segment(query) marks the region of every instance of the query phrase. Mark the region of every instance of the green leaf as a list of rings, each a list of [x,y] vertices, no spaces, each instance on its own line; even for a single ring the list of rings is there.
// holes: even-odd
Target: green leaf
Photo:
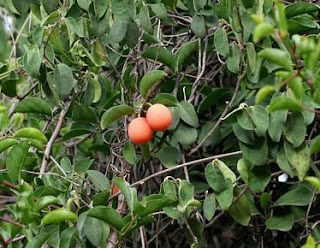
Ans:
[[[43,56],[39,49],[37,45],[32,45],[28,50],[24,57],[24,68],[28,74],[32,77],[36,77],[38,76],[42,60],[42,56]]]
[[[285,13],[287,18],[290,18],[299,15],[312,12],[319,11],[319,9],[320,9],[318,5],[309,3],[307,2],[298,2],[290,4],[285,8]]]
[[[288,71],[292,71],[292,62],[289,54],[286,52],[282,50],[275,48],[264,48],[263,50],[259,52],[258,56],[269,60],[273,63],[278,65],[284,69]]]
[[[152,24],[150,18],[149,11],[147,6],[142,6],[140,10],[139,17],[140,23],[144,30],[148,33],[152,33],[153,29]]]
[[[260,166],[265,164],[267,162],[268,156],[268,145],[266,139],[262,138],[264,139],[257,140],[255,145],[251,146],[248,145],[241,142],[239,142],[240,148],[241,149],[243,153],[243,157],[250,163],[248,164]],[[259,154],[259,156],[256,155]]]
[[[21,172],[23,164],[29,149],[29,145],[26,143],[20,143],[22,144],[17,144],[12,147],[7,156],[6,162],[8,173],[11,179],[16,182],[17,181],[19,182],[21,178]]]
[[[207,195],[204,201],[203,205],[204,217],[209,221],[211,221],[215,213],[216,209],[216,201],[215,196],[214,194],[211,194]]]
[[[88,216],[96,218],[103,221],[112,226],[118,230],[121,230],[124,224],[123,218],[121,216],[115,209],[109,207],[103,206],[97,206],[88,210],[87,213]]]
[[[25,138],[29,138],[38,140],[44,143],[46,143],[48,141],[45,135],[39,130],[35,128],[30,127],[26,127],[26,128],[19,129],[16,133],[15,131],[14,137]]]
[[[163,47],[159,46],[152,46],[154,47],[150,47],[141,54],[142,57],[145,58],[151,59],[155,61],[158,61],[162,63],[172,69],[174,68],[175,64],[175,59],[173,55],[171,55],[170,51],[167,49]]]
[[[303,179],[308,182],[316,188],[319,193],[320,191],[320,179],[316,177],[315,177],[308,176]]]
[[[128,23],[134,20],[135,19],[136,9],[136,5],[134,0],[112,0],[111,7],[112,5],[112,12],[117,18],[118,19]]]
[[[110,229],[108,225],[104,222],[101,220],[92,217],[86,216],[84,223],[85,226],[84,231],[84,232],[86,236],[89,240],[91,244],[92,244],[96,247],[99,247],[102,243],[104,241],[107,239],[110,233]]]
[[[253,43],[249,42],[246,43],[247,56],[247,60],[252,73],[254,73],[256,69],[257,65],[257,59],[255,47]]]
[[[295,169],[297,173],[297,175],[300,181],[303,181],[304,177],[307,173],[309,169],[311,160],[308,149],[308,147],[304,143],[301,147],[294,149],[293,147],[290,143],[286,142],[285,143],[285,149],[286,155],[290,163],[291,164],[292,164]]]
[[[97,188],[101,191],[109,190],[110,192],[110,184],[108,178],[103,174],[99,171],[91,170],[86,171],[86,172],[89,178],[96,188]]]
[[[139,28],[136,22],[130,22],[127,27],[126,37],[125,38],[127,43],[130,48],[133,48],[138,44],[140,32],[139,34]]]
[[[248,226],[251,216],[250,210],[249,203],[247,199],[246,195],[242,195],[240,198],[229,207],[228,212],[233,218],[236,221],[240,224],[246,226]]]
[[[258,136],[265,136],[267,130],[269,126],[269,115],[265,108],[266,107],[264,107],[260,105],[256,105],[249,108],[248,111],[256,127],[254,131],[255,131]]]
[[[248,181],[247,183],[250,189],[255,192],[264,192],[264,191],[266,187],[269,183],[271,179],[271,173],[269,164],[264,166],[256,166],[254,167],[250,170],[248,170]]]
[[[54,80],[56,88],[57,91],[61,100],[65,99],[71,92],[75,85],[75,80],[74,80],[71,68],[65,64],[60,64],[55,68],[54,73]]]
[[[206,25],[204,17],[201,15],[195,14],[192,19],[191,29],[195,35],[199,38],[204,38],[206,35]]]
[[[43,233],[41,234],[40,234],[34,237],[29,241],[25,247],[28,248],[41,248],[43,245],[47,240],[50,234],[48,233]]]
[[[176,73],[181,67],[194,51],[198,44],[197,40],[192,42],[188,43],[180,47],[177,52],[175,58],[176,56],[175,63],[175,69]]]
[[[159,82],[160,81],[167,76],[167,75],[168,74],[163,71],[157,70],[153,70],[155,71],[151,71],[144,75],[140,83],[140,93],[145,99],[148,95],[149,91],[155,83]]]
[[[23,16],[27,14],[29,12],[30,4],[30,0],[12,0],[13,5],[18,12]]]
[[[123,148],[123,154],[124,158],[128,163],[133,165],[136,164],[137,160],[137,158],[135,150],[133,145],[131,141],[127,141]]]
[[[320,135],[316,136],[312,141],[310,147],[310,153],[311,155],[320,151]],[[1,144],[0,146],[1,147]],[[0,150],[1,152],[1,149]]]
[[[272,141],[277,142],[279,142],[281,138],[282,133],[284,124],[286,122],[288,111],[286,110],[279,110],[277,111],[271,112],[270,117],[270,122],[268,130],[268,133]]]
[[[292,98],[279,96],[280,97],[276,97],[270,104],[267,109],[270,113],[271,112],[278,110],[288,110],[296,112],[300,112],[302,111],[302,107],[300,103],[293,99]]]
[[[49,14],[54,11],[57,6],[59,2],[59,0],[42,0],[42,4],[46,12]]]
[[[180,113],[180,118],[186,123],[192,126],[193,127],[198,128],[199,124],[199,120],[193,105],[190,103],[186,101],[181,101],[179,105],[178,105]]]
[[[167,168],[172,167],[176,165],[180,162],[181,156],[179,151],[177,148],[170,146],[162,146],[160,150],[156,153],[155,152],[154,157],[159,159],[161,162],[161,164]]]
[[[254,5],[255,1],[253,0],[241,0],[243,6],[247,9],[252,8]]]
[[[284,172],[285,172],[292,177],[294,176],[294,173],[288,160],[285,152],[284,147],[285,146],[281,145],[277,153],[276,161],[280,169]]]
[[[216,192],[216,198],[218,202],[220,207],[222,210],[226,210],[229,208],[232,203],[233,199],[233,185],[231,181],[232,180],[226,179],[226,186],[225,190],[220,192]]]
[[[74,245],[75,241],[76,241],[74,236],[77,235],[77,228],[75,227],[69,227],[61,232],[61,237],[60,241],[59,248],[67,248],[74,247]]]
[[[273,26],[271,24],[267,23],[259,23],[255,28],[253,32],[253,42],[256,43],[262,38],[264,38],[266,36],[271,35],[274,31],[275,30]]]
[[[91,0],[77,0],[77,2],[80,8],[85,9],[83,10],[89,11],[89,8],[91,4]]]
[[[77,221],[78,217],[76,214],[69,210],[61,208],[62,209],[57,209],[52,211],[45,215],[43,219],[41,221],[41,225],[46,225],[54,223],[57,223],[65,221]]]
[[[135,207],[135,200],[138,200],[134,198],[136,196],[136,192],[134,188],[130,188],[130,187],[129,183],[124,180],[123,178],[117,177],[118,178],[113,178],[113,180],[114,184],[118,187],[120,191],[124,196],[126,200],[128,207],[129,208],[131,212],[133,212]]]
[[[111,27],[109,36],[111,41],[115,43],[120,43],[125,37],[127,32],[128,24],[120,20],[116,20]]]
[[[37,212],[38,212],[42,209],[49,205],[57,203],[59,200],[58,198],[54,196],[48,195],[49,196],[44,196],[39,198],[37,202],[35,203],[34,207],[34,211]]]
[[[280,215],[276,215],[271,217],[267,219],[265,223],[267,228],[270,230],[277,230],[285,232],[291,230],[294,223],[294,218],[293,214],[289,211]]]
[[[29,97],[23,100],[18,103],[14,110],[14,112],[29,113],[37,113],[46,115],[50,116],[52,115],[52,111],[50,105],[45,101],[39,98],[35,97]]]
[[[142,218],[147,216],[152,213],[154,213],[161,210],[161,209],[165,207],[171,206],[177,201],[166,195],[160,194],[152,194],[143,199],[142,203],[143,207],[143,208],[136,211],[138,217]]]
[[[165,7],[162,3],[157,3],[155,4],[150,4],[150,6],[152,10],[155,14],[157,16],[161,19],[163,19],[163,20],[167,18],[167,9]]]
[[[306,184],[301,184],[297,186],[296,186],[292,189],[279,197],[276,201],[273,206],[275,207],[284,206],[306,206],[309,204],[312,197],[312,192]]]
[[[226,63],[227,63],[227,67],[230,71],[234,73],[238,73],[240,68],[239,66],[240,64],[240,52],[238,47],[234,42],[230,47],[230,54],[227,58]]]
[[[260,104],[268,95],[274,91],[274,87],[270,85],[267,85],[263,87],[259,89],[259,90],[256,95],[255,102],[255,104]]]
[[[307,128],[305,124],[304,123],[304,118],[302,114],[298,113],[289,113],[287,117],[287,120],[284,126],[284,133],[286,140],[288,140],[295,148],[301,146],[302,144],[305,140]]]
[[[159,93],[161,94],[157,94],[155,98],[150,102],[153,104],[160,103],[166,106],[171,107],[177,106],[179,103],[176,98],[172,94],[166,93]]]
[[[94,5],[94,10],[97,17],[97,18],[101,18],[105,13],[108,7],[108,1],[106,0],[94,0],[94,4],[93,7]]]
[[[229,43],[226,31],[222,28],[220,28],[216,30],[214,37],[214,44],[216,49],[218,53],[225,57],[227,57],[229,54]]]
[[[0,141],[0,153],[1,153],[10,147],[18,143],[18,141],[16,139],[12,138],[6,138]]]
[[[112,107],[109,109],[102,115],[101,120],[101,129],[105,129],[106,128],[113,122],[126,115],[129,115],[135,113],[133,108],[130,107],[126,105],[120,105]]]
[[[196,128],[191,127],[180,122],[173,134],[173,138],[182,145],[182,146],[187,147],[193,144],[197,141],[197,132]]]
[[[80,121],[76,121],[72,123],[68,132],[64,134],[63,139],[63,141],[69,140],[69,139],[80,136],[85,134],[94,133],[96,130],[94,125],[88,122]]]

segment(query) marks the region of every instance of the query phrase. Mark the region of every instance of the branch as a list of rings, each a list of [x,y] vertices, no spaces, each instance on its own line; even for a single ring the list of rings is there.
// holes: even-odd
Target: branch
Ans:
[[[202,163],[207,162],[209,162],[215,159],[223,158],[233,156],[242,154],[242,151],[236,151],[234,152],[222,154],[217,155],[201,159],[191,161],[175,166],[161,171],[153,174],[147,177],[132,184],[131,183],[131,187],[141,185],[145,183],[147,181],[153,178],[178,169],[183,168],[188,166]]]
[[[45,173],[48,162],[50,158],[50,156],[51,150],[55,141],[59,134],[60,130],[61,129],[64,117],[69,107],[69,105],[68,104],[65,110],[64,108],[61,112],[55,129],[47,144],[44,154],[43,160],[41,165],[39,178],[41,178],[41,174]]]
[[[237,81],[235,90],[233,95],[231,99],[228,103],[225,109],[218,120],[213,127],[201,141],[198,145],[193,148],[187,155],[189,156],[198,151],[198,150],[203,144],[214,132],[220,124],[225,116],[226,116],[234,101],[237,95],[237,93],[239,89],[241,80],[243,79],[246,74],[246,72],[244,71]]]

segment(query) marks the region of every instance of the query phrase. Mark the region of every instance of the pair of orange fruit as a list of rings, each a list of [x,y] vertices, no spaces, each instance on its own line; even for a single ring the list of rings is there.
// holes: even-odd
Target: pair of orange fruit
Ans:
[[[148,142],[152,139],[154,131],[163,131],[167,129],[171,125],[172,119],[172,115],[170,111],[167,107],[162,104],[155,104],[147,109],[146,117],[140,117],[133,119],[130,123],[128,127],[128,134],[129,138],[133,143],[138,144],[144,144]]]

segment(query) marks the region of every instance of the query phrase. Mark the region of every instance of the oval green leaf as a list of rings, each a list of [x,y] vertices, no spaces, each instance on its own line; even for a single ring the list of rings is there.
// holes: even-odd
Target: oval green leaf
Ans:
[[[48,141],[45,135],[39,130],[35,128],[31,127],[28,127],[20,129],[14,134],[14,137],[25,138],[35,139],[40,141],[44,143],[46,143]]]
[[[148,72],[146,75],[145,74],[141,80],[140,85],[140,91],[141,95],[145,98],[147,97],[149,91],[153,85],[161,80],[168,75],[164,71],[156,70]]]
[[[129,115],[135,113],[134,109],[126,105],[118,105],[120,106],[116,106],[112,107],[106,111],[103,115],[101,119],[101,128],[104,129],[110,125],[113,122],[126,115]]]
[[[69,210],[61,208],[62,209],[57,209],[50,212],[46,215],[44,217],[41,221],[41,225],[46,225],[54,223],[57,223],[65,221],[77,221],[78,217],[76,214]]]
[[[29,113],[37,113],[46,115],[50,116],[52,115],[52,111],[50,105],[45,101],[40,98],[34,97],[29,97],[19,102],[15,108],[14,112]]]

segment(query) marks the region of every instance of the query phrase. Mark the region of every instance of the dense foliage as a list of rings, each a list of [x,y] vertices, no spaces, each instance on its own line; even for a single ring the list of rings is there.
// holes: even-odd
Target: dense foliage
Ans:
[[[320,241],[319,206],[320,176],[318,154],[320,150],[319,118],[320,110],[320,70],[319,6],[311,1],[246,0],[7,0],[0,3],[0,246],[7,247],[137,247],[294,247],[315,248]],[[137,116],[144,117],[148,108],[155,103],[161,103],[169,107],[173,118],[168,130],[155,132],[153,139],[145,145],[134,145],[128,138],[128,123]]]

